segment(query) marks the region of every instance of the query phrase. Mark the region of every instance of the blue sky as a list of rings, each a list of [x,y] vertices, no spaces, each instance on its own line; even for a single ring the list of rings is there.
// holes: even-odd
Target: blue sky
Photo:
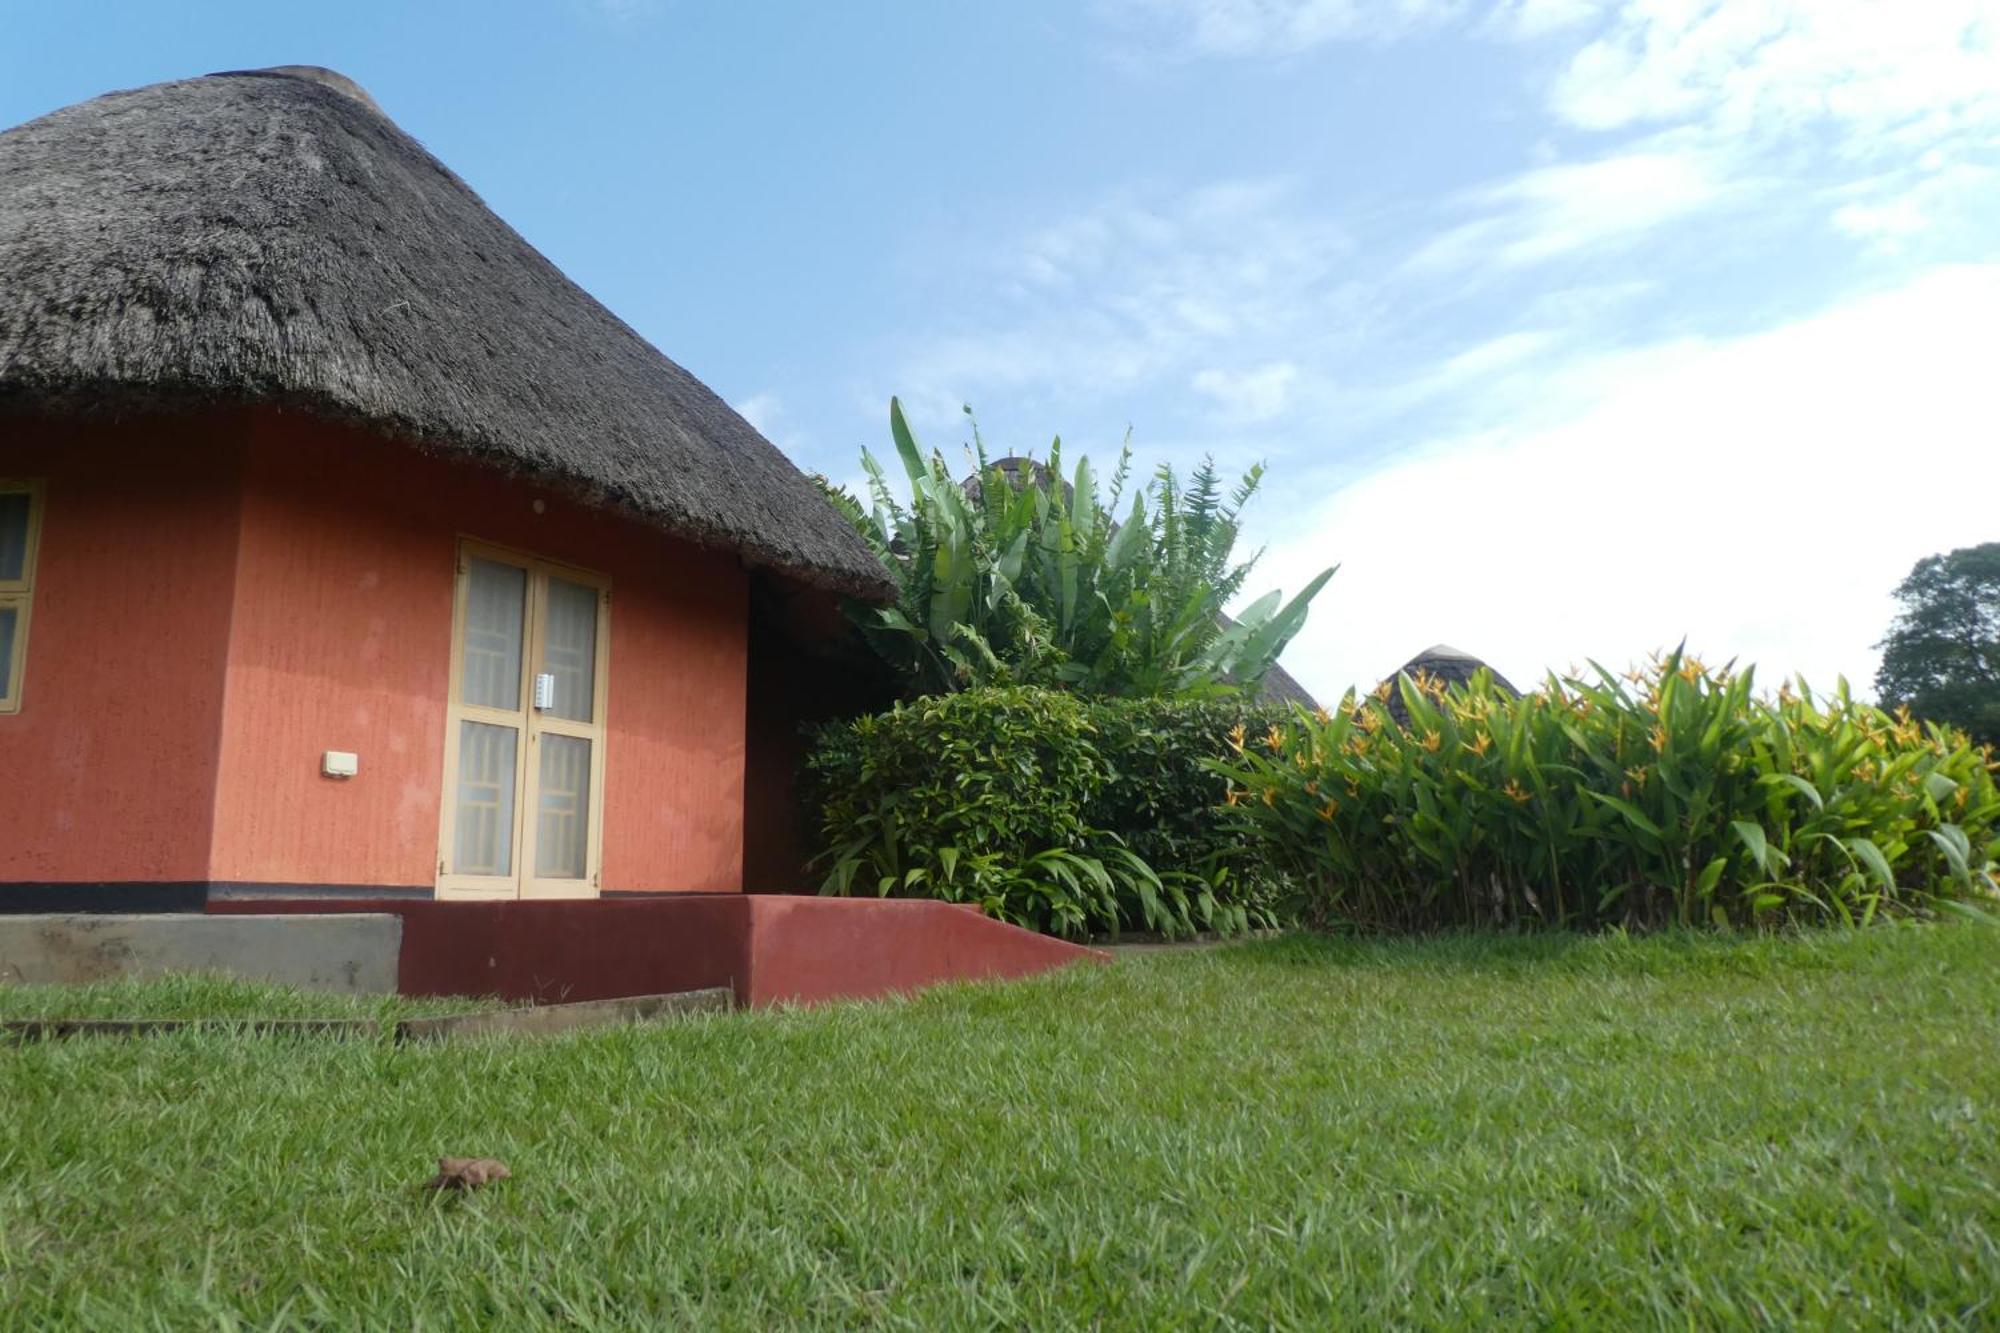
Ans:
[[[1519,681],[1593,657],[1619,666],[1684,636],[1709,658],[1755,660],[1769,673],[1870,678],[1894,583],[1920,555],[2000,535],[2000,0],[1081,0],[1073,4],[695,3],[684,0],[177,5],[0,0],[0,124],[114,89],[226,68],[317,62],[345,72],[582,285],[743,410],[802,466],[851,481],[861,445],[882,446],[888,395],[901,393],[927,441],[956,449],[968,401],[993,446],[1039,452],[1053,433],[1107,461],[1130,426],[1139,462],[1269,464],[1251,538],[1269,547],[1256,586],[1296,586],[1325,564],[1342,565],[1286,662],[1312,688],[1331,695],[1442,639],[1483,655]]]

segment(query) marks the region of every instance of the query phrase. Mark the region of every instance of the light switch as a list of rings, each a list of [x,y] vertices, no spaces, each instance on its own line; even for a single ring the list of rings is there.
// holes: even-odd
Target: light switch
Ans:
[[[322,772],[324,776],[335,778],[351,778],[358,773],[358,757],[356,753],[329,750],[324,752],[322,760]]]

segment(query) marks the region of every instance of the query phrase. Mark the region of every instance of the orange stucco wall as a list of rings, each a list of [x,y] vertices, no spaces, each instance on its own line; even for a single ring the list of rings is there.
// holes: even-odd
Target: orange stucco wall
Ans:
[[[9,795],[0,833],[0,890],[8,882],[183,881],[430,888],[436,873],[456,548],[461,534],[598,571],[611,579],[603,861],[604,890],[738,890],[742,885],[748,578],[739,563],[465,459],[433,456],[360,432],[266,410],[196,422],[139,422],[78,433],[0,421],[0,475],[45,478],[47,498],[21,713],[0,716],[0,783]],[[329,748],[359,754],[357,778],[322,778],[319,758]]]
[[[206,878],[236,547],[237,473],[246,427],[237,417],[196,420],[136,422],[113,428],[60,429],[0,418],[0,476],[37,477],[46,482],[42,537],[19,713],[0,714],[0,882],[192,881]]]
[[[436,874],[454,571],[460,535],[608,574],[612,584],[605,782],[603,884],[604,890],[738,890],[742,879],[747,577],[737,562],[470,462],[431,456],[359,432],[274,412],[254,417],[244,476],[211,856],[212,879],[266,883],[430,886]],[[357,752],[360,774],[350,781],[322,778],[319,757],[328,749]]]

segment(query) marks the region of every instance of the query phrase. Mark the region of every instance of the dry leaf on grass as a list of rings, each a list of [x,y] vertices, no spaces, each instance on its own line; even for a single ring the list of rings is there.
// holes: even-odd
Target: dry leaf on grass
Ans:
[[[478,1188],[492,1182],[509,1178],[511,1173],[505,1163],[493,1158],[440,1157],[438,1174],[426,1184],[426,1188],[434,1190],[468,1190]]]

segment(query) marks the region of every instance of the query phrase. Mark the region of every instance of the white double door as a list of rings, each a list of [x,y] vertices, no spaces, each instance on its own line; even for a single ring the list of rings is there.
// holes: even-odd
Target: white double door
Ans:
[[[589,573],[468,542],[461,548],[458,569],[437,892],[441,898],[548,898],[597,896],[600,878],[605,695],[609,592],[605,581]]]

